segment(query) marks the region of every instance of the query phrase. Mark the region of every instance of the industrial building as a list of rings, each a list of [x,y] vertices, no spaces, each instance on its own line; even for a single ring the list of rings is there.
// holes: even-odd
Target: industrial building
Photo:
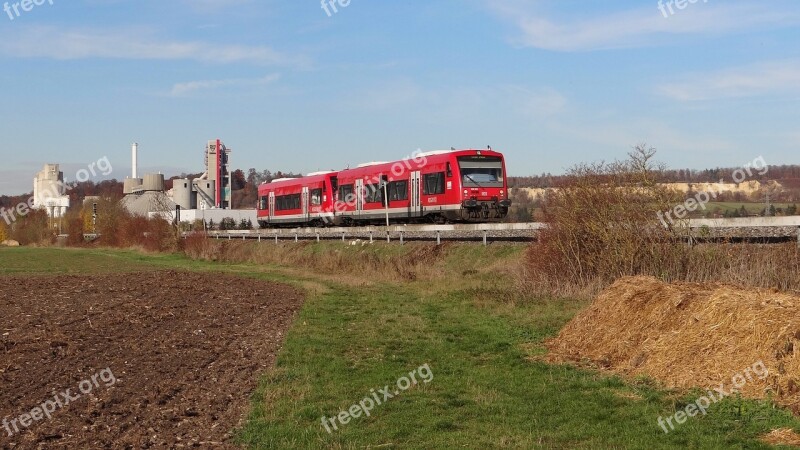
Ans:
[[[132,176],[124,180],[124,195],[122,205],[133,214],[143,216],[161,216],[170,221],[174,220],[177,207],[181,209],[181,221],[188,222],[199,220],[219,222],[224,218],[232,218],[237,222],[243,219],[256,223],[256,210],[234,211],[230,209],[231,203],[231,180],[230,157],[231,151],[220,139],[208,141],[204,153],[206,170],[200,177],[193,179],[174,179],[172,190],[165,192],[165,180],[163,174],[145,174],[141,179],[138,175],[138,144],[132,145]]]
[[[171,196],[174,202],[184,210],[231,209],[231,183],[230,156],[231,152],[220,139],[208,141],[205,151],[205,160],[206,172],[197,179],[178,179],[174,180]]]
[[[142,177],[138,177],[138,143],[132,144],[132,176],[126,178],[123,182],[123,192],[124,196],[120,203],[133,215],[147,216],[152,212],[164,212],[174,210],[175,205],[165,192],[165,179],[163,174],[146,174]]]
[[[50,217],[58,218],[64,215],[70,204],[70,198],[66,194],[66,186],[64,183],[63,171],[61,173],[59,164],[46,164],[43,169],[35,177],[33,181],[34,186],[33,203],[33,209],[45,209]]]

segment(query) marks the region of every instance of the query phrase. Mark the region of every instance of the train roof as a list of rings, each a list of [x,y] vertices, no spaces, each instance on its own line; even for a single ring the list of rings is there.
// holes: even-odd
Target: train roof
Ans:
[[[291,178],[281,178],[273,180],[268,183],[262,183],[259,187],[279,187],[292,185],[300,181],[305,182],[309,182],[322,181],[331,176],[334,176],[338,173],[335,171],[327,171],[323,172],[319,172],[311,173],[307,176]]]
[[[501,153],[491,149],[452,149],[450,150],[436,150],[418,153],[415,153],[405,159],[388,162],[373,162],[361,164],[355,167],[342,170],[340,173],[356,171],[371,168],[376,168],[380,166],[386,166],[390,167],[395,164],[405,161],[414,160],[421,158],[428,158],[447,155],[459,156],[468,155],[472,153],[480,154],[484,153],[502,157]]]

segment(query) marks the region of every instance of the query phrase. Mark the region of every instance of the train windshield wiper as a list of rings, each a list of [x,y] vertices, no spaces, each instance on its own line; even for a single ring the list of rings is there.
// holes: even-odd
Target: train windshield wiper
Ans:
[[[483,186],[482,186],[474,179],[469,175],[468,174],[464,174],[464,177],[469,179],[470,180],[476,185],[480,188],[483,189]]]

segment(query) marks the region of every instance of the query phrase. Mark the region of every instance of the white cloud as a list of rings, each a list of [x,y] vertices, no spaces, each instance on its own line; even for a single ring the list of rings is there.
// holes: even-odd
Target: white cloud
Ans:
[[[658,93],[667,97],[681,101],[697,101],[730,98],[739,98],[783,94],[789,93],[800,94],[800,60],[785,60],[768,62],[750,66],[730,69],[713,73],[695,75],[683,77],[682,81],[667,83],[656,88]]]
[[[228,8],[239,7],[248,4],[252,4],[254,0],[183,0],[183,3],[188,7],[201,12],[205,12],[209,13],[216,12],[219,10]]]
[[[255,86],[269,84],[275,82],[280,78],[280,74],[272,74],[262,78],[252,79],[236,79],[214,80],[209,80],[193,81],[178,83],[173,86],[171,92],[171,96],[182,96],[200,90],[215,89],[223,87],[242,86]]]
[[[498,0],[486,0],[488,8],[498,16],[515,24],[521,34],[513,40],[519,45],[549,50],[567,52],[639,47],[663,44],[665,36],[688,35],[698,35],[715,36],[761,28],[797,25],[800,21],[800,11],[795,4],[777,0],[769,2],[697,2],[665,19],[654,0],[650,7],[610,13],[580,20],[560,21],[544,16],[540,1]]]
[[[511,104],[516,106],[519,112],[525,116],[529,117],[538,118],[553,116],[565,111],[568,103],[567,98],[553,88],[538,88],[534,89],[516,85],[504,87],[500,90]]]
[[[0,36],[0,54],[20,58],[47,58],[59,60],[70,60],[94,58],[143,60],[190,60],[220,63],[243,62],[270,65],[301,65],[306,63],[305,58],[287,55],[265,46],[222,45],[203,42],[186,42],[163,40],[152,36],[145,30],[114,30],[110,31],[90,30],[63,30],[51,27],[32,27],[16,32],[11,36]]]
[[[431,113],[436,113],[454,117],[500,108],[510,108],[521,116],[528,118],[539,118],[551,116],[561,113],[566,109],[568,101],[561,93],[549,87],[529,87],[521,85],[505,85],[481,87],[471,86],[450,86],[442,88],[426,88],[409,79],[397,79],[383,82],[378,85],[368,87],[349,96],[352,100],[344,104],[350,108],[371,111],[388,111],[404,108],[422,109]]]

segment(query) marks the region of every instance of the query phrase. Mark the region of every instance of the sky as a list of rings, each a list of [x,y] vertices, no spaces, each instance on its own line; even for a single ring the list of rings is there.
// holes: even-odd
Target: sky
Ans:
[[[138,141],[140,171],[161,171],[169,176],[203,171],[203,152],[207,140],[219,138],[231,149],[234,168],[300,172],[343,168],[365,162],[400,160],[418,150],[491,147],[506,154],[509,175],[561,174],[577,163],[623,159],[633,146],[643,142],[657,149],[657,159],[674,168],[736,167],[761,156],[770,164],[800,164],[800,4],[795,0],[746,1],[728,0],[615,0],[409,0],[403,1],[327,0],[327,12],[319,0],[48,0],[25,11],[13,0],[0,15],[0,78],[3,104],[0,129],[6,142],[0,169],[0,194],[20,194],[32,191],[32,179],[45,163],[60,163],[68,182],[93,162],[107,157],[115,169],[107,178],[123,179],[130,174],[130,143]]]

